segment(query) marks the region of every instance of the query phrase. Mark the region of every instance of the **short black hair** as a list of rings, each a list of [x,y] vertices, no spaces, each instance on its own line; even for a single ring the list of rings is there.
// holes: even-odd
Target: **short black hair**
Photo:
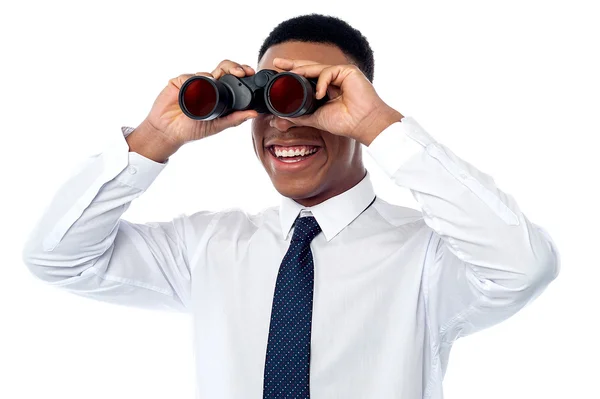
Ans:
[[[273,29],[263,43],[259,51],[258,62],[270,47],[285,42],[296,41],[322,43],[335,45],[355,64],[372,83],[374,76],[374,57],[373,52],[365,36],[346,22],[336,17],[332,16],[312,13],[295,17],[282,22]]]

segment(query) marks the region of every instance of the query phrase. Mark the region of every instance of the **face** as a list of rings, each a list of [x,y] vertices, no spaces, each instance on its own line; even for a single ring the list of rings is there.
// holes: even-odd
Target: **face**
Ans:
[[[293,120],[286,120],[270,114],[259,114],[252,122],[252,136],[255,153],[263,165],[277,191],[282,195],[288,197],[305,206],[310,207],[342,193],[360,182],[366,173],[362,161],[362,150],[359,143],[353,139],[310,127],[294,125]],[[309,60],[329,65],[347,64],[351,62],[338,47],[321,43],[287,42],[270,47],[258,63],[257,71],[264,69],[272,69],[280,72],[284,71],[273,66],[273,59],[278,57],[283,58]],[[272,153],[273,148],[282,149],[278,146],[272,147],[271,143],[316,146],[317,152],[299,162],[289,163],[280,160]]]

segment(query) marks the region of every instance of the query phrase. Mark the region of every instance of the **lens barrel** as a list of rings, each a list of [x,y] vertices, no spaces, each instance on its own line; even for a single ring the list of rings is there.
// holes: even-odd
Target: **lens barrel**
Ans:
[[[211,77],[201,76],[194,76],[185,81],[180,90],[179,95],[179,103],[183,113],[192,119],[199,120],[211,120],[222,116],[231,110],[232,95],[225,84]]]
[[[267,107],[271,113],[278,116],[291,117],[296,117],[311,113],[320,105],[321,101],[316,100],[315,96],[316,88],[316,81],[307,79],[300,75],[290,72],[281,72],[274,76],[269,82],[265,89],[265,102]]]

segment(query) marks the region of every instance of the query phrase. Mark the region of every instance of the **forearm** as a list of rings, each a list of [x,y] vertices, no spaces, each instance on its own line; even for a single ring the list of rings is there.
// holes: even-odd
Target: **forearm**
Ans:
[[[92,158],[57,191],[52,201],[30,234],[23,250],[24,261],[34,273],[45,280],[50,281],[76,275],[94,263],[95,259],[102,255],[111,244],[115,237],[117,223],[133,199],[141,195],[165,166],[128,151],[127,144],[121,136],[118,142],[99,155]]]

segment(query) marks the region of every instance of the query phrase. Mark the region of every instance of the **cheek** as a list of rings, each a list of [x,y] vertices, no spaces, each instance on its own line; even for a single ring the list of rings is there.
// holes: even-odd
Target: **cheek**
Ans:
[[[260,159],[265,157],[266,156],[265,151],[267,151],[263,148],[263,144],[264,140],[263,140],[262,136],[254,135],[253,133],[252,138],[252,145],[255,155]]]
[[[345,140],[335,137],[331,137],[330,139],[326,141],[326,145],[328,149],[328,153],[329,153],[336,156],[337,157],[343,156],[343,154],[347,151],[347,147],[348,145]]]
[[[252,135],[252,146],[256,156],[258,157],[258,156],[255,140],[254,135]]]
[[[258,151],[262,151],[263,149],[265,134],[268,128],[268,124],[264,121],[264,117],[259,116],[251,121],[251,132],[253,144]]]
[[[344,165],[344,167],[351,163],[354,157],[355,147],[351,141],[347,140],[339,140],[332,144],[332,148],[329,152],[330,155],[336,162]]]

